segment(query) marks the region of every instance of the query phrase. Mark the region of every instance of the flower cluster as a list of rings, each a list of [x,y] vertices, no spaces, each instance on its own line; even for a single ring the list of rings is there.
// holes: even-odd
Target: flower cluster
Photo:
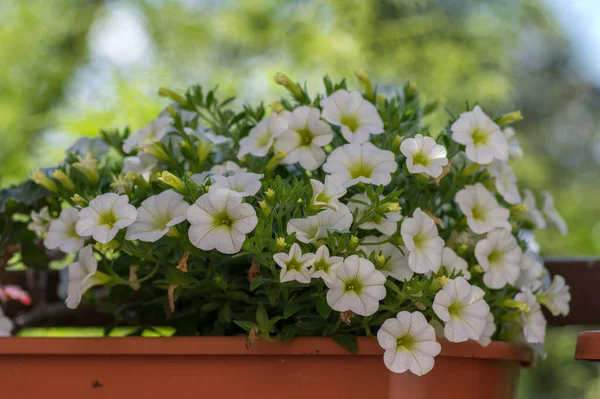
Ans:
[[[163,88],[160,93],[174,100],[149,126],[137,131],[106,131],[88,146],[74,145],[64,162],[52,171],[36,171],[31,178],[46,190],[47,205],[33,210],[29,227],[48,249],[78,255],[69,268],[67,306],[76,308],[84,295],[93,302],[93,287],[110,287],[110,295],[103,297],[102,307],[137,322],[170,323],[184,333],[206,335],[235,335],[245,332],[254,338],[287,340],[300,335],[328,335],[350,348],[357,335],[374,336],[385,351],[384,363],[392,372],[429,373],[440,350],[439,338],[455,342],[473,340],[487,346],[493,339],[541,345],[546,325],[541,306],[556,314],[568,314],[570,294],[563,278],[556,276],[552,280],[532,247],[529,231],[546,226],[546,219],[566,234],[566,225],[554,208],[552,197],[545,192],[542,210],[537,209],[533,192],[519,188],[509,162],[521,153],[508,117],[490,118],[479,105],[451,117],[445,129],[433,136],[421,121],[437,104],[421,104],[414,84],[385,96],[377,93],[364,73],[360,74],[364,92],[348,90],[346,83],[324,79],[325,93],[314,97],[281,73],[275,79],[293,95],[266,107],[230,109],[231,100],[217,101],[214,91],[205,92],[196,85],[183,96]],[[111,150],[93,151],[99,145]]]

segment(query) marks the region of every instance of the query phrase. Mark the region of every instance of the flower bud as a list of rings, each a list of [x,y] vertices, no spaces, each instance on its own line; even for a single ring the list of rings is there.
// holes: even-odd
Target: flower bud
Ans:
[[[380,255],[375,255],[374,260],[374,264],[376,269],[381,270],[385,265],[386,261],[386,257],[382,254]]]
[[[482,166],[476,163],[472,163],[466,167],[463,172],[463,174],[464,176],[468,176],[478,171],[479,171]]]
[[[359,80],[362,87],[364,91],[366,96],[369,100],[374,101],[375,99],[372,85],[366,70],[365,68],[361,68],[360,70],[355,73],[355,74]]]
[[[436,278],[435,278],[432,283],[431,288],[434,291],[438,291],[443,288],[447,283],[448,285],[448,280],[447,276],[441,276]]]
[[[348,246],[348,251],[353,251],[358,247],[359,241],[358,237],[353,235],[350,239]]]
[[[287,245],[284,237],[277,237],[276,239],[275,246],[277,251],[280,251],[286,248]]]
[[[286,75],[278,71],[274,76],[274,80],[276,84],[283,86],[300,102],[304,101],[305,96],[299,86],[295,83]]]
[[[209,156],[213,146],[211,142],[207,140],[201,139],[199,139],[198,142],[197,147],[198,161],[201,166],[205,163]]]
[[[150,142],[152,143],[147,143],[141,146],[143,152],[154,156],[160,160],[165,161],[169,161],[170,157],[165,150],[164,145],[160,142]]]
[[[397,203],[391,202],[387,202],[380,205],[377,210],[378,213],[382,213],[399,212],[401,211],[401,206]]]
[[[273,112],[278,113],[279,113],[285,110],[285,109],[280,101],[275,101],[271,106]]]
[[[70,178],[66,174],[63,170],[59,169],[55,169],[53,173],[52,177],[60,182],[63,187],[67,190],[71,192],[75,192],[75,188],[74,184]]]
[[[93,184],[97,184],[98,180],[98,160],[92,157],[91,153],[87,153],[84,158],[78,156],[79,162],[73,163],[73,167],[81,172],[86,178],[89,182]]]
[[[436,110],[442,105],[443,105],[445,101],[443,97],[438,97],[433,100],[427,103],[423,108],[423,115],[427,115],[430,114]]]
[[[481,265],[478,265],[478,264],[474,266],[471,269],[472,272],[475,273],[483,274],[485,272]]]
[[[528,209],[527,205],[523,204],[518,204],[511,206],[509,209],[511,213],[525,213],[529,210]]]
[[[82,208],[84,208],[88,206],[88,201],[87,201],[82,197],[78,194],[74,194],[74,195],[71,199],[76,205]]]
[[[512,299],[505,299],[502,303],[505,307],[509,308],[513,308],[525,313],[530,311],[531,310],[528,304],[524,302],[517,301]]]
[[[159,96],[164,97],[170,98],[172,100],[182,105],[186,105],[189,103],[188,102],[185,98],[171,90],[167,88],[159,88],[158,92]]]
[[[269,206],[266,201],[262,200],[264,201],[259,201],[258,203],[263,212],[265,216],[269,216],[271,212],[271,208]]]
[[[397,154],[401,153],[400,152],[400,147],[402,140],[403,142],[403,137],[399,135],[396,135],[392,143],[391,149]]]
[[[279,164],[287,155],[284,151],[280,151],[276,153],[275,153],[271,159],[269,161],[265,169],[265,173],[268,174],[272,173],[274,170]]]
[[[159,175],[158,180],[170,186],[176,190],[177,191],[182,192],[186,192],[187,188],[183,182],[178,177],[167,171],[164,171]]]
[[[35,169],[32,173],[30,177],[31,180],[50,191],[56,193],[58,189],[57,185],[43,172],[39,169]]]
[[[265,195],[268,200],[272,200],[274,199],[276,194],[274,190],[270,188],[265,191]]]
[[[502,125],[509,124],[519,121],[523,119],[523,117],[520,111],[513,111],[515,112],[508,113],[501,116],[495,121],[498,125]]]
[[[112,240],[111,242],[105,243],[96,242],[95,246],[94,247],[99,251],[105,251],[111,249],[117,249],[121,247],[121,244],[116,240]]]

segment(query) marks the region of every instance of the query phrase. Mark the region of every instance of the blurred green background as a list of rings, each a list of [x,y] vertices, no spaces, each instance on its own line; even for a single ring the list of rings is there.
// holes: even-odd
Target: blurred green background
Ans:
[[[402,85],[407,79],[417,84],[427,99],[443,96],[449,109],[461,112],[465,101],[479,101],[491,114],[521,110],[526,119],[515,126],[526,154],[514,167],[524,187],[549,190],[572,230],[566,238],[554,230],[536,234],[544,256],[598,256],[600,249],[600,57],[600,1],[596,0],[381,0],[286,1],[282,0],[146,0],[142,1],[62,0],[1,0],[0,7],[0,186],[23,180],[33,167],[54,165],[77,136],[94,136],[102,128],[130,126],[134,130],[146,125],[167,103],[156,95],[159,86],[182,90],[194,83],[212,86],[219,84],[222,95],[236,94],[239,102],[273,101],[285,93],[271,81],[274,73],[281,70],[297,81],[306,81],[310,89],[321,90],[320,78],[327,73],[336,79],[347,76],[355,88],[354,72],[364,66],[381,89]],[[550,330],[547,342],[548,359],[526,373],[522,382],[521,398],[600,398],[600,367],[572,361],[577,327]],[[428,121],[437,130],[446,120],[442,111]]]

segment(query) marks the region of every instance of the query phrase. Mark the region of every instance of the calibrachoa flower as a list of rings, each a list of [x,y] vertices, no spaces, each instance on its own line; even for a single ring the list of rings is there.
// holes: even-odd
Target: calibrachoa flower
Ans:
[[[295,242],[290,249],[289,254],[283,253],[278,253],[273,256],[274,261],[282,268],[280,275],[280,282],[295,281],[293,280],[303,283],[309,283],[311,279],[311,273],[307,268],[315,263],[315,254],[310,253],[302,254],[301,247]]]
[[[463,189],[456,193],[455,200],[463,213],[467,218],[467,224],[472,231],[478,234],[484,234],[496,228],[505,228],[509,229],[512,227],[508,221],[510,214],[509,210],[499,205],[498,201],[494,197],[480,182],[473,185],[468,185]]]
[[[494,123],[482,110],[478,105],[472,111],[466,112],[461,114],[457,121],[452,124],[451,128],[453,140],[466,146],[465,150],[468,158],[472,161],[479,164],[489,164],[495,159],[503,161],[508,160],[508,144],[506,138],[501,131],[499,126]]]
[[[50,222],[50,226],[44,242],[44,246],[49,249],[54,249],[58,248],[65,253],[76,253],[79,249],[83,247],[85,240],[76,232],[76,224],[79,218],[79,211],[74,208],[68,208],[62,210],[58,218]]]
[[[433,138],[418,134],[413,138],[409,138],[402,141],[400,147],[402,154],[406,156],[406,164],[409,172],[414,174],[417,173],[424,173],[432,177],[436,178],[441,175],[444,166],[448,164],[447,153],[446,149],[442,146],[437,144]]]
[[[520,264],[522,252],[518,245],[516,238],[511,234],[510,230],[502,229],[497,229],[487,234],[486,238],[479,241],[475,247],[475,255],[478,262],[485,272],[483,276],[483,280],[486,286],[493,289],[498,289],[502,288],[507,284],[514,285],[520,273]]]
[[[523,156],[523,152],[518,139],[515,132],[513,128],[508,127],[503,130],[503,133],[508,143],[509,150],[509,154],[510,158],[519,158]]]
[[[521,198],[517,184],[517,179],[510,166],[503,162],[499,161],[495,161],[487,167],[495,181],[495,186],[498,192],[504,199],[504,200],[510,204],[517,204],[521,203]]]
[[[134,149],[140,146],[147,141],[160,141],[165,135],[173,122],[172,118],[169,116],[161,116],[154,120],[147,126],[131,134],[123,143],[122,148],[125,153],[129,153]]]
[[[529,288],[533,290],[537,289],[540,284],[540,279],[542,276],[544,271],[544,267],[534,254],[526,252],[522,254],[520,265],[520,274],[515,284],[516,287],[521,288]]]
[[[127,195],[120,195],[112,193],[108,193],[98,196],[89,202],[89,206],[83,209],[79,213],[79,219],[76,224],[76,230],[77,234],[83,237],[88,236],[92,236],[94,240],[105,244],[110,241],[117,235],[118,231],[134,223],[137,217],[137,211],[135,207],[129,204],[129,199]]]
[[[450,280],[436,295],[433,304],[433,309],[437,316],[445,323],[444,332],[446,338],[453,342],[461,342],[469,340],[467,339],[479,340],[485,329],[487,322],[486,318],[490,311],[490,308],[483,298],[485,293],[481,288],[471,285],[462,277],[458,277]]]
[[[226,189],[218,189],[203,195],[192,205],[187,209],[187,218],[191,225],[188,231],[189,239],[193,245],[205,251],[215,249],[224,254],[233,254],[240,251],[247,234],[253,231],[258,222],[255,209],[249,204],[242,203],[242,197],[239,193]]]
[[[377,215],[371,220],[361,223],[358,227],[364,230],[371,230],[376,229],[381,233],[390,236],[396,233],[398,227],[398,223],[402,218],[401,212],[398,209],[397,211],[387,212],[382,215]],[[348,203],[348,207],[354,215],[355,210],[358,210],[356,218],[357,221],[362,220],[365,211],[367,211],[372,203],[368,196],[362,193],[358,193],[351,197],[351,201]],[[381,198],[385,198],[382,195]]]
[[[148,180],[153,169],[157,166],[158,162],[158,158],[152,155],[144,153],[139,153],[138,155],[125,157],[123,161],[124,162],[123,169],[123,173],[132,172],[141,175],[144,179]]]
[[[384,362],[387,368],[396,373],[402,373],[408,370],[418,376],[428,373],[434,367],[434,357],[441,352],[441,345],[437,342],[434,328],[428,324],[423,314],[417,311],[413,312],[402,311],[397,314],[396,318],[387,319],[382,325],[377,334],[378,343],[385,350],[384,357]]]
[[[273,114],[261,120],[255,127],[251,129],[248,135],[240,140],[240,149],[237,156],[241,160],[245,155],[250,154],[259,157],[263,157],[267,155],[273,144],[274,140],[286,130],[288,126],[288,119],[282,115]]]
[[[228,144],[234,141],[230,138],[222,135],[218,135],[209,129],[204,127],[200,126],[195,130],[188,127],[184,127],[184,132],[189,135],[197,136],[200,140],[203,140],[215,146],[224,144]]]
[[[537,302],[536,297],[532,294],[530,290],[526,289],[516,295],[514,299],[517,301],[525,303],[528,307],[528,310],[521,312],[521,321],[523,325],[523,334],[527,342],[532,344],[543,343],[545,339],[546,326],[547,322],[542,312],[540,304]]]
[[[567,316],[570,310],[569,301],[570,303],[571,298],[569,286],[566,285],[565,279],[561,276],[555,275],[550,286],[537,295],[538,302],[545,306],[554,316],[562,315]]]
[[[567,235],[568,231],[567,225],[562,217],[554,207],[554,200],[550,193],[546,191],[542,191],[543,199],[543,211],[546,216],[555,227],[559,230],[562,235]]]
[[[343,258],[341,257],[329,255],[329,250],[324,244],[318,248],[314,257],[312,266],[310,270],[310,274],[311,278],[322,278],[323,280],[328,286],[332,284],[336,278],[338,269],[343,265]]]
[[[330,126],[325,122],[320,119],[320,113],[319,109],[306,106],[302,106],[287,114],[288,128],[280,135],[276,139],[274,145],[275,152],[283,152],[288,155],[281,162],[287,164],[299,163],[305,170],[312,170],[316,169],[322,165],[326,158],[325,152],[321,147],[330,143],[333,138],[333,132]]]
[[[382,184],[387,186],[391,181],[391,174],[396,171],[398,166],[396,162],[393,152],[380,149],[368,142],[363,144],[347,144],[337,148],[332,152],[323,166],[323,170],[331,175],[335,182],[345,187],[349,187],[359,183],[364,183],[378,185]]]
[[[378,310],[380,301],[386,296],[386,290],[384,286],[386,279],[384,275],[380,271],[376,270],[374,265],[367,259],[361,258],[356,255],[352,255],[345,259],[342,266],[338,269],[336,279],[329,285],[329,289],[327,293],[327,301],[330,307],[334,310],[342,312],[350,310],[356,314],[363,316],[370,316]]]
[[[260,189],[262,184],[261,181],[263,174],[240,172],[230,176],[217,175],[211,176],[212,184],[210,187],[209,192],[219,189],[229,189],[238,193],[243,197],[254,196]]]
[[[462,272],[463,277],[468,280],[471,278],[471,274],[468,269],[468,263],[464,259],[457,255],[454,250],[448,247],[444,247],[442,253],[442,266],[445,267],[448,273],[455,273],[459,271]]]
[[[390,276],[400,281],[408,281],[413,277],[414,273],[412,269],[408,266],[408,250],[404,247],[395,245],[386,241],[390,238],[386,236],[377,237],[375,236],[367,236],[362,240],[366,243],[361,245],[356,249],[364,251],[368,257],[373,253],[380,257],[380,262],[375,262],[376,268],[386,276]]]
[[[491,338],[496,331],[496,327],[494,317],[491,312],[486,315],[486,324],[484,329],[478,341],[482,346],[487,347],[491,342]]]
[[[315,215],[304,218],[291,219],[288,223],[286,229],[287,234],[296,233],[296,239],[301,242],[306,243],[310,243],[318,239],[327,237],[327,232],[347,232],[352,223],[352,215],[347,206],[340,204],[338,212],[328,208]]]
[[[110,280],[109,276],[101,272],[97,271],[97,261],[94,256],[92,246],[88,245],[80,250],[78,254],[78,260],[70,265],[68,271],[68,295],[65,302],[68,308],[73,309],[78,308],[82,295],[93,286],[104,284]]]
[[[183,198],[183,196],[171,190],[166,190],[159,194],[150,197],[143,201],[140,208],[138,208],[136,221],[127,228],[126,239],[131,240],[137,240],[149,242],[155,242],[174,229],[174,226],[186,220],[186,213],[189,205]]]
[[[524,196],[523,203],[527,209],[527,218],[533,223],[536,228],[542,229],[546,229],[546,222],[542,214],[539,210],[536,205],[536,200],[532,192],[527,189],[523,189]]]
[[[418,273],[437,272],[441,264],[444,241],[439,236],[437,228],[432,218],[417,208],[414,212],[412,217],[403,221],[401,227],[401,235],[405,245],[409,252],[408,265],[414,272]]]
[[[31,215],[31,221],[27,226],[29,230],[34,231],[39,238],[42,238],[44,234],[48,231],[50,223],[52,220],[47,205],[38,212],[32,211],[30,217]]]
[[[338,199],[342,197],[348,192],[345,188],[336,184],[332,177],[326,174],[324,183],[314,179],[310,180],[312,191],[311,205],[316,208],[326,207],[335,211],[339,210],[341,204]]]
[[[342,135],[347,142],[352,143],[363,143],[368,141],[371,134],[376,135],[384,132],[384,127],[383,122],[375,106],[368,101],[364,99],[360,93],[356,91],[348,92],[345,90],[338,90],[325,99],[321,101],[323,119],[336,126],[340,126]]]
[[[246,168],[242,168],[236,163],[232,161],[226,161],[225,163],[218,165],[213,166],[209,171],[215,175],[222,175],[229,176],[239,172],[246,172],[247,170]]]

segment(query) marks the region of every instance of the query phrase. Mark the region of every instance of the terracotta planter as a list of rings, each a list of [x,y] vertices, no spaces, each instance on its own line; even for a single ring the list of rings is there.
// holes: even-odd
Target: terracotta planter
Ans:
[[[576,347],[575,360],[581,360],[600,361],[600,331],[587,331],[579,334],[577,341]]]
[[[471,398],[506,399],[516,397],[520,368],[531,363],[533,356],[528,348],[505,343],[493,343],[486,349],[473,342],[458,344],[442,341],[442,351],[432,372],[421,378],[408,373],[394,375],[385,368],[382,358],[383,352],[375,341],[367,338],[360,338],[358,355],[351,355],[330,338],[297,338],[285,344],[259,341],[249,350],[245,350],[243,337],[198,337],[152,338],[131,337],[125,338],[0,338],[0,376],[2,396],[8,398],[32,398],[59,397],[63,399],[80,398],[263,398],[267,399],[370,398],[376,399],[395,398],[411,399],[428,398]]]

